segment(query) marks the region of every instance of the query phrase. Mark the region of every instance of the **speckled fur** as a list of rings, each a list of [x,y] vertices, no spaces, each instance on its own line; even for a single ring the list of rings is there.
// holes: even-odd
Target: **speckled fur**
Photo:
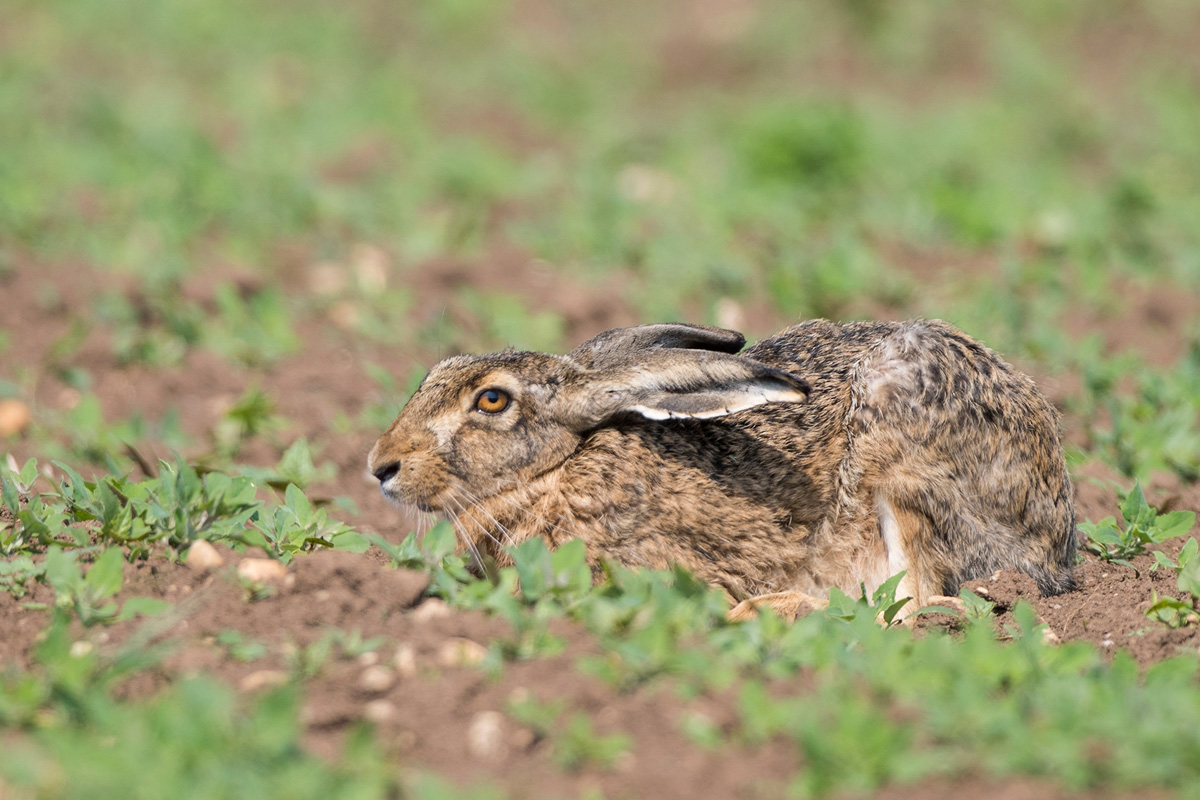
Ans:
[[[737,333],[693,326],[651,326],[607,332],[563,356],[516,352],[451,358],[439,364],[372,450],[369,464],[392,499],[451,516],[465,542],[504,565],[511,562],[503,546],[538,536],[555,545],[572,538],[583,539],[595,567],[606,559],[634,567],[662,568],[679,563],[738,600],[784,591],[821,598],[833,585],[855,595],[862,583],[869,591],[899,569],[908,570],[903,589],[920,603],[939,594],[955,594],[959,583],[1006,567],[1024,570],[1047,595],[1071,589],[1075,541],[1071,485],[1065,468],[1055,412],[1030,380],[976,341],[941,321],[836,324],[809,320],[734,355],[744,341]],[[734,409],[748,397],[759,404],[713,418],[653,420],[630,410],[650,406],[691,414],[715,401]],[[474,399],[486,388],[501,388],[512,396],[511,408],[493,417],[474,410]]]

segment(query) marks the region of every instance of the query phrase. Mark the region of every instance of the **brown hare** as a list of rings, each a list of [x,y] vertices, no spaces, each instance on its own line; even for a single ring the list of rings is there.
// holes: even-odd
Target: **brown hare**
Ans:
[[[972,338],[941,321],[836,323],[820,320],[798,324],[741,352],[745,339],[737,332],[697,325],[656,324],[606,331],[564,356],[525,351],[449,358],[436,365],[370,453],[369,466],[388,498],[451,518],[466,548],[501,565],[512,563],[506,547],[539,536],[552,546],[580,538],[596,570],[603,561],[659,569],[678,564],[727,592],[743,617],[765,602],[787,616],[821,603],[832,586],[854,596],[905,570],[898,596],[913,597],[913,609],[939,595],[955,595],[960,583],[1007,567],[1022,570],[1048,595],[1072,589],[1076,543],[1072,490],[1064,462],[1055,411],[1029,379]]]

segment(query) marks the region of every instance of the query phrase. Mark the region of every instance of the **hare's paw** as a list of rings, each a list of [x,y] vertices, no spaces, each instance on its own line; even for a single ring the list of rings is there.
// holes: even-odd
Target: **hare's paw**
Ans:
[[[828,606],[828,598],[816,598],[800,592],[789,591],[761,595],[744,600],[736,604],[727,614],[727,619],[735,622],[748,620],[756,616],[760,607],[767,606],[771,608],[783,619],[793,620],[812,612],[824,609]]]

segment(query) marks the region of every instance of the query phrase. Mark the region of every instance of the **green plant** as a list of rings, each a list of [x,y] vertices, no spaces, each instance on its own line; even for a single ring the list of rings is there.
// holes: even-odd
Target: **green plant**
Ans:
[[[566,706],[560,701],[542,702],[527,696],[510,702],[508,709],[510,715],[518,722],[530,728],[538,738],[547,740],[552,744],[554,761],[566,770],[577,770],[587,767],[610,769],[620,757],[629,752],[632,745],[631,738],[623,734],[599,735],[595,730],[591,719],[583,713],[573,713],[564,727],[560,721]]]
[[[960,592],[959,596],[964,602],[963,616],[969,624],[990,622],[994,619],[993,614],[996,605],[994,602],[981,597],[969,589],[964,587]]]
[[[217,634],[215,638],[216,642],[225,648],[231,658],[244,663],[255,661],[267,656],[267,647],[260,642],[248,638],[240,632],[232,629],[226,629]]]
[[[1147,503],[1139,482],[1135,482],[1134,487],[1125,494],[1120,507],[1123,522],[1119,524],[1113,517],[1105,518],[1098,523],[1086,522],[1079,523],[1078,528],[1088,538],[1082,548],[1106,561],[1132,567],[1131,559],[1144,553],[1147,547],[1175,537],[1186,535],[1194,527],[1195,513],[1188,511],[1176,511],[1161,515]]]
[[[1142,364],[1131,359],[1108,360],[1080,357],[1085,380],[1084,397],[1078,402],[1089,437],[1088,448],[1127,476],[1146,475],[1158,470],[1171,471],[1187,482],[1200,479],[1200,345],[1193,343],[1186,354],[1171,369],[1161,372],[1146,370]],[[1122,381],[1132,381],[1132,391],[1123,391],[1118,388]]]
[[[898,614],[912,599],[911,597],[896,598],[896,591],[905,574],[903,571],[891,577],[877,588],[868,597],[865,586],[861,587],[861,595],[856,601],[834,587],[830,591],[830,601],[825,613],[831,617],[848,621],[852,621],[868,613],[873,617],[877,617],[886,628],[899,623]]]
[[[289,484],[285,492],[283,505],[276,506],[268,513],[259,513],[253,523],[254,531],[246,534],[246,542],[258,544],[285,563],[289,563],[297,553],[323,547],[362,552],[370,546],[370,540],[343,523],[328,520],[325,510],[315,507],[296,485]]]
[[[240,473],[252,479],[258,484],[267,485],[275,489],[285,490],[290,483],[305,491],[311,484],[326,482],[333,478],[336,472],[336,465],[327,461],[318,466],[314,463],[311,449],[306,438],[301,437],[290,445],[273,468],[261,468],[246,466],[237,467]]]
[[[1155,562],[1151,570],[1165,567],[1174,570],[1177,575],[1177,587],[1182,594],[1178,599],[1167,596],[1160,599],[1154,592],[1151,605],[1145,614],[1172,627],[1200,624],[1200,612],[1197,607],[1200,602],[1200,546],[1195,538],[1191,538],[1181,549],[1177,561],[1171,558],[1161,551],[1153,551]]]
[[[257,436],[263,435],[270,436],[283,427],[283,421],[275,414],[275,404],[263,390],[256,386],[250,386],[226,413],[212,432],[213,448],[218,459],[230,460],[236,457],[248,441]]]

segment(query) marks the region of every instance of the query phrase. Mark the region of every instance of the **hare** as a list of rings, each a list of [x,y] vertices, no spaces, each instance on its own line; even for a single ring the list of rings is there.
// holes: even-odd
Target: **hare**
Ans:
[[[981,344],[942,321],[832,323],[816,319],[795,325],[741,352],[746,339],[735,331],[689,324],[654,324],[606,331],[564,356],[525,352],[454,356],[436,365],[371,451],[368,464],[388,499],[449,517],[472,554],[511,565],[508,546],[539,536],[553,547],[573,538],[584,541],[594,571],[607,559],[627,566],[661,569],[677,564],[726,591],[742,617],[764,603],[789,616],[826,600],[831,586],[856,596],[904,570],[898,596],[914,597],[913,608],[1001,568],[1017,568],[1033,577],[1044,595],[1071,590],[1076,545],[1072,487],[1065,467],[1056,412],[1028,378]]]

